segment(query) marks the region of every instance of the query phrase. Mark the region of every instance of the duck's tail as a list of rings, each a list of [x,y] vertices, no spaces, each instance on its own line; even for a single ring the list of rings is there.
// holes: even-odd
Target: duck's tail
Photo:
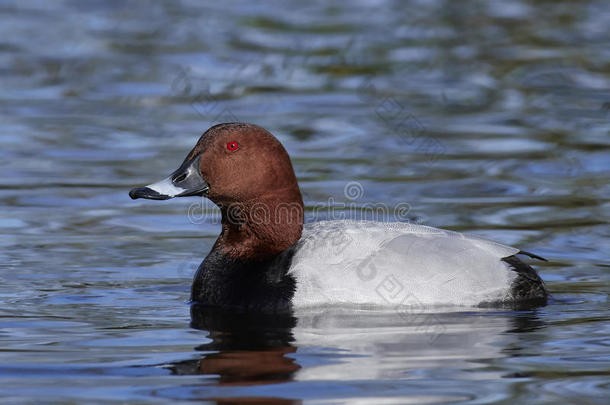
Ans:
[[[521,260],[515,255],[501,259],[509,265],[511,269],[517,273],[517,278],[512,282],[510,295],[507,300],[517,303],[525,303],[535,305],[545,305],[549,294],[542,279],[531,266]],[[528,252],[521,251],[520,253],[540,260],[547,261],[546,259]]]

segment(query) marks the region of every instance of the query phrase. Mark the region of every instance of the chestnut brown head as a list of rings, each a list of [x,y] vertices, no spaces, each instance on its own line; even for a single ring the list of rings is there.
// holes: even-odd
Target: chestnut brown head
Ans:
[[[266,247],[272,250],[287,248],[300,237],[303,220],[303,203],[293,168],[287,153],[281,144],[271,133],[255,125],[243,123],[227,123],[213,126],[204,133],[178,169],[165,179],[145,187],[132,189],[129,193],[132,199],[143,198],[159,200],[187,196],[205,196],[221,208],[223,219],[223,236],[226,243],[232,241],[243,246],[263,243],[275,245]]]

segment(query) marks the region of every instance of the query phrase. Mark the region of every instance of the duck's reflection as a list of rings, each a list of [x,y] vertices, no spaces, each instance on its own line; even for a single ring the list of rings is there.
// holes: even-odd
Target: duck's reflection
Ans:
[[[287,382],[292,380],[294,373],[301,368],[292,358],[285,355],[296,352],[296,348],[290,344],[293,340],[292,329],[296,324],[296,319],[291,314],[277,315],[235,313],[194,305],[191,308],[191,327],[209,332],[208,338],[213,341],[194,348],[199,351],[214,352],[205,355],[200,359],[178,363],[171,366],[175,374],[201,374],[218,376],[218,385],[252,385]]]
[[[450,383],[449,390],[476,392],[477,388],[468,386],[470,372],[482,373],[483,378],[522,377],[527,373],[512,373],[514,358],[531,355],[544,335],[541,331],[546,325],[535,309],[524,311],[512,311],[489,309],[459,312],[425,311],[404,312],[342,308],[336,308],[303,310],[290,315],[267,315],[241,314],[194,306],[191,310],[191,327],[208,331],[209,342],[195,348],[201,352],[201,358],[173,364],[171,368],[174,373],[206,376],[201,385],[191,389],[194,397],[224,403],[300,403],[293,396],[294,384],[262,390],[255,385],[270,385],[293,381],[297,372],[300,386],[312,381],[344,381],[347,376],[352,381],[368,381],[373,384],[381,380],[403,381],[405,374],[434,378],[444,378]],[[324,359],[318,358],[314,366],[301,368],[289,354],[296,352],[297,341],[299,346],[324,348]],[[437,396],[437,387],[422,388],[425,395]],[[277,397],[260,394],[273,392]],[[407,388],[412,380],[406,379]]]

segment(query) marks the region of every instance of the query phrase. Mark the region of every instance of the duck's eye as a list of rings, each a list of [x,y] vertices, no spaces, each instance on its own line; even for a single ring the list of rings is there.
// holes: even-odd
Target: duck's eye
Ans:
[[[227,149],[230,151],[235,151],[239,149],[239,146],[237,142],[236,141],[232,141],[227,144]]]

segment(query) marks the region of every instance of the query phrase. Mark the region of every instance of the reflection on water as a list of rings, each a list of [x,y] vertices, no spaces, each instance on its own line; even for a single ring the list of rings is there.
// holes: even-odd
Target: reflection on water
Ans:
[[[196,359],[182,361],[163,366],[176,375],[204,375],[212,377],[213,385],[235,387],[285,383],[294,380],[295,372],[301,368],[294,359],[285,355],[296,353],[297,348],[291,344],[294,340],[292,330],[298,321],[291,314],[271,315],[237,313],[196,305],[191,306],[191,327],[209,332],[207,338],[212,341],[195,347],[195,351],[207,353]],[[216,400],[220,403],[231,403],[236,402],[285,404],[301,402],[296,400],[262,396],[236,396],[232,393],[227,396],[221,391],[208,391],[208,394],[197,395],[198,399]]]
[[[191,327],[209,332],[208,338],[213,341],[197,347],[197,351],[217,351],[217,353],[208,354],[197,363],[197,372],[203,374],[216,374],[220,376],[219,385],[235,385],[240,384],[251,385],[291,381],[295,372],[301,368],[293,360],[284,355],[296,352],[296,348],[290,344],[294,341],[292,329],[296,324],[296,319],[291,315],[280,314],[276,315],[237,314],[193,305],[191,309]],[[177,373],[184,372],[176,368]]]
[[[510,398],[510,381],[531,377],[528,373],[496,368],[494,364],[527,355],[532,345],[520,337],[541,330],[546,326],[534,310],[517,313],[488,311],[466,312],[428,312],[399,317],[392,311],[357,308],[311,309],[287,315],[267,315],[237,314],[193,305],[191,309],[191,327],[206,331],[211,341],[196,347],[200,357],[163,366],[176,375],[201,375],[207,377],[202,383],[188,387],[189,396],[227,403],[241,399],[258,403],[291,403],[308,390],[323,387],[331,392],[309,393],[310,398],[331,399],[333,389],[322,381],[341,381],[345,386],[343,396],[348,397],[366,397],[373,402],[385,397],[406,398],[421,403],[468,398],[476,391],[479,398]],[[433,339],[417,319],[423,316],[443,326],[444,334]],[[251,391],[252,386],[274,386],[275,396],[262,395],[264,391]],[[426,378],[435,378],[444,388],[426,384]],[[472,381],[463,374],[469,370],[479,372]],[[492,384],[488,389],[480,389],[481,378]],[[172,398],[174,390],[159,393]]]
[[[0,402],[179,402],[207,398],[222,402],[340,402],[360,400],[370,403],[508,402],[513,403],[585,402],[605,404],[610,393],[608,221],[608,134],[610,130],[610,44],[607,1],[461,1],[433,1],[279,2],[260,4],[235,0],[218,3],[127,0],[123,2],[8,0],[0,8]],[[410,207],[401,219],[473,233],[535,252],[551,261],[535,264],[554,297],[547,307],[519,311],[460,308],[408,313],[362,308],[322,308],[296,312],[289,318],[247,316],[193,308],[192,318],[186,303],[192,274],[220,232],[216,208],[190,199],[154,203],[129,200],[128,189],[163,177],[179,163],[205,128],[227,119],[257,123],[278,136],[292,157],[310,220],[324,218],[326,205],[347,207],[342,213],[356,218],[371,204]],[[344,192],[349,181],[360,184],[356,195]]]

